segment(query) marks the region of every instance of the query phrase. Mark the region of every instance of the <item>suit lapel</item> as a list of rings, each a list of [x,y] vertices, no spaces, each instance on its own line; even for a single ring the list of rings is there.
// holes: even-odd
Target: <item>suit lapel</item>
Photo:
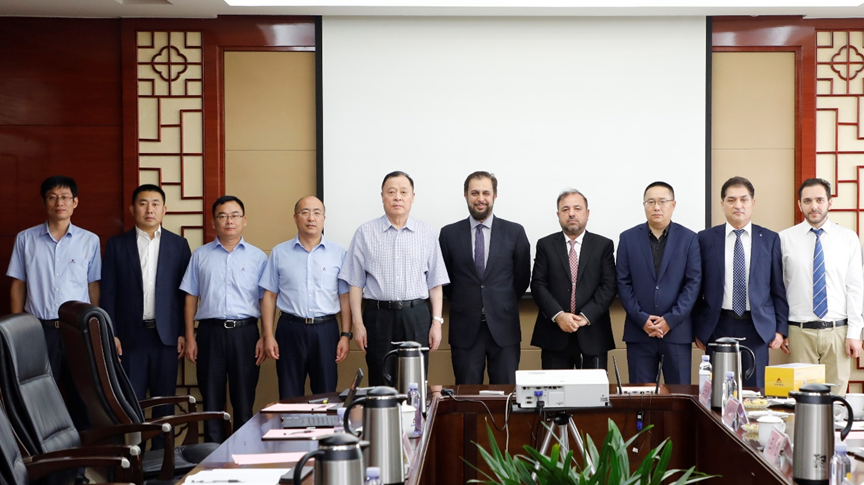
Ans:
[[[494,264],[489,264],[495,261],[500,251],[500,240],[503,236],[501,229],[501,224],[493,218],[492,226],[490,229],[490,239],[489,252],[485,266],[484,279],[486,275],[488,275],[490,267],[494,267]]]
[[[748,281],[753,281],[754,263],[758,259],[760,261],[770,261],[770,256],[762,238],[762,229],[760,226],[752,225],[751,242],[751,250],[748,273]],[[749,285],[748,283],[748,294],[749,292]]]
[[[653,277],[655,281],[659,280],[659,275],[655,274],[655,270],[653,260],[653,255],[651,249],[651,243],[649,239],[650,235],[650,228],[646,222],[642,228],[641,237],[640,235],[641,241],[637,241],[637,245],[642,248],[643,255],[643,259],[647,265],[649,274]]]
[[[166,242],[165,231],[163,227],[159,243],[159,249],[157,257],[157,270],[156,274],[155,283],[158,290],[158,283],[161,278],[161,273],[165,267],[171,265],[159,264],[162,262],[167,261],[170,250],[167,246]]]
[[[141,290],[143,292],[143,279],[141,269],[141,263],[137,245],[137,233],[133,227],[133,230],[127,233],[128,235],[127,240],[125,245],[129,254],[128,255],[128,260],[131,264],[132,268],[131,269],[134,280]]]
[[[673,233],[677,232],[676,229],[670,221],[669,230],[667,234],[667,238],[663,256],[661,260],[660,270],[655,281],[660,281],[666,270],[678,244],[678,238],[674,237]],[[653,265],[653,256],[651,259]]]
[[[472,244],[471,228],[469,219],[465,219],[460,226],[460,229],[458,233],[459,241],[459,247],[467,248],[468,254],[468,259],[472,262],[471,269],[472,274],[479,280],[481,279],[477,271],[473,256],[474,252],[474,248]]]
[[[725,225],[726,224],[714,228],[714,235],[712,243],[715,246],[712,248],[713,256],[716,260],[716,264],[720,269],[720,281],[725,281]]]
[[[565,272],[572,285],[572,277],[570,269],[569,256],[568,252],[569,250],[569,245],[564,236],[563,233],[557,233],[553,238],[553,246],[559,249],[555,250],[555,252],[558,256]]]
[[[577,284],[582,278],[584,274],[587,264],[583,264],[583,261],[589,261],[593,247],[592,240],[587,232],[586,232],[583,237],[580,254],[578,259],[577,278]]]

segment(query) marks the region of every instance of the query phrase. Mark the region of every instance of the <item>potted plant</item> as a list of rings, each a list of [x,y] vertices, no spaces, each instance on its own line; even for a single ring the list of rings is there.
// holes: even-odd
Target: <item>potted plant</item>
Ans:
[[[527,455],[512,455],[501,451],[488,424],[487,429],[490,445],[488,451],[478,444],[480,454],[491,470],[493,476],[472,465],[485,479],[471,480],[471,482],[492,485],[653,485],[665,483],[675,475],[681,474],[673,484],[680,485],[698,482],[712,477],[696,471],[694,466],[686,470],[667,469],[672,450],[672,443],[668,438],[651,450],[638,467],[632,473],[628,451],[631,444],[644,432],[652,427],[647,427],[626,441],[613,421],[609,418],[607,434],[599,452],[588,435],[585,440],[586,451],[592,459],[594,467],[581,467],[575,462],[572,449],[566,455],[560,454],[560,444],[554,444],[548,457],[529,446],[524,447]]]

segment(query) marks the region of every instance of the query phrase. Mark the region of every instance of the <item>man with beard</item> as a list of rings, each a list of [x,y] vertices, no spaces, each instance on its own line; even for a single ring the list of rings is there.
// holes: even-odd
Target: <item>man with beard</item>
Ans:
[[[798,205],[805,218],[804,222],[780,232],[784,279],[789,307],[788,337],[784,343],[790,353],[790,362],[799,362],[825,364],[825,381],[833,384],[832,393],[845,396],[851,371],[852,358],[859,358],[862,346],[864,283],[860,242],[855,232],[829,221],[828,212],[832,204],[830,183],[822,179],[812,178],[804,181],[798,189]]]
[[[609,308],[617,292],[616,272],[614,258],[614,243],[609,239],[586,231],[589,214],[587,199],[579,190],[569,189],[559,195],[557,201],[559,223],[563,232],[557,232],[538,240],[531,286],[532,294],[539,309],[531,344],[541,348],[541,364],[543,369],[607,369],[607,352],[615,348]]]
[[[450,301],[450,326],[449,339],[456,384],[482,384],[487,366],[490,384],[514,384],[520,357],[521,331],[519,319],[518,302],[528,287],[530,276],[530,244],[522,226],[493,216],[493,207],[497,194],[497,178],[489,172],[479,171],[469,174],[464,183],[464,193],[470,217],[442,228],[439,241],[450,281],[443,289],[445,297]]]

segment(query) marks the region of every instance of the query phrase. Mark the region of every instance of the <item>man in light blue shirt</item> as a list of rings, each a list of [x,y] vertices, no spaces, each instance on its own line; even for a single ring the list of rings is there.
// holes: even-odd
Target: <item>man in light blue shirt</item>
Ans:
[[[266,256],[263,251],[245,242],[242,232],[247,223],[244,205],[237,197],[225,195],[213,204],[213,226],[217,234],[217,239],[197,249],[193,254],[180,286],[181,290],[188,294],[185,301],[186,358],[197,365],[197,377],[206,411],[223,411],[226,403],[226,383],[230,388],[231,403],[233,410],[233,428],[235,432],[251,418],[259,372],[258,364],[266,358],[258,330],[257,322],[260,315],[259,301],[261,297],[258,283],[266,263]],[[205,422],[205,441],[222,442],[226,438],[222,423],[213,420]],[[197,340],[193,323],[199,321]]]
[[[280,400],[304,395],[306,375],[309,375],[312,393],[327,393],[336,391],[337,379],[337,363],[347,358],[351,336],[350,325],[349,285],[337,277],[345,257],[345,250],[340,246],[322,237],[325,217],[324,204],[313,195],[301,199],[295,204],[294,219],[299,236],[275,247],[272,251],[260,283],[261,288],[265,290],[261,305],[262,312],[261,323],[267,356],[276,360]],[[276,306],[282,313],[273,337],[273,324]],[[336,317],[340,312],[343,331],[341,335]]]
[[[52,372],[59,386],[64,389],[72,418],[78,428],[86,428],[89,421],[86,411],[74,385],[65,357],[59,329],[58,312],[60,305],[71,300],[88,302],[99,305],[99,283],[101,271],[100,239],[93,233],[72,225],[71,218],[79,203],[77,185],[71,177],[55,176],[47,179],[42,183],[41,194],[47,213],[47,221],[21,232],[17,235],[7,273],[13,279],[11,287],[11,313],[28,312],[41,321],[45,335]]]

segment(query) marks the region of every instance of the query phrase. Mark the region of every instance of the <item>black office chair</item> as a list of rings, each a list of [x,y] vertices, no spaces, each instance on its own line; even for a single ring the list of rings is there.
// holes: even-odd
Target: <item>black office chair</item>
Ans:
[[[131,472],[130,463],[125,457],[101,457],[97,456],[77,457],[68,456],[61,453],[54,453],[52,457],[41,456],[34,459],[24,459],[20,452],[12,426],[4,409],[0,405],[0,456],[0,482],[4,485],[27,485],[33,480],[39,480],[57,472],[65,470],[76,470],[80,467],[95,467],[112,469],[117,480],[128,480]]]
[[[0,318],[0,395],[15,433],[21,445],[21,450],[27,453],[26,459],[48,459],[58,457],[108,456],[125,458],[133,465],[132,476],[140,475],[140,452],[137,446],[108,444],[87,438],[76,430],[51,372],[42,325],[34,316],[27,314],[16,314]],[[163,433],[160,425],[149,425],[133,431],[155,434]],[[52,482],[70,481],[74,476],[74,469],[63,474],[52,476]]]
[[[105,311],[88,303],[69,301],[60,306],[60,331],[76,385],[90,412],[94,428],[116,425],[146,423],[143,410],[117,355],[110,319]],[[167,479],[172,475],[183,474],[192,469],[218,447],[218,443],[198,443],[175,446],[173,433],[165,443],[165,450],[152,450],[144,453],[143,466],[145,478],[158,472],[160,479]],[[147,400],[151,403],[176,405],[187,413],[155,419],[148,422],[170,424],[175,431],[185,424],[197,431],[197,422],[213,419],[229,420],[231,415],[221,412],[193,412],[195,400],[192,396],[166,396]],[[173,471],[167,468],[173,459]],[[184,405],[191,409],[184,409]]]

